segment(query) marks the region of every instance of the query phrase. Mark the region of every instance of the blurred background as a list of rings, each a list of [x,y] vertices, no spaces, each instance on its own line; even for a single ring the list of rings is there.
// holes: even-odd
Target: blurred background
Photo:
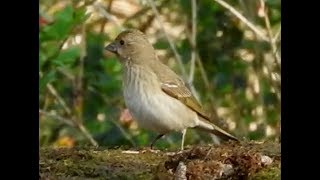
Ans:
[[[68,147],[94,145],[109,147],[123,146],[128,148],[133,147],[148,146],[157,134],[139,128],[126,108],[122,94],[121,66],[114,55],[104,51],[104,46],[115,38],[118,33],[127,28],[135,28],[144,32],[156,49],[160,60],[169,66],[186,81],[189,87],[204,107],[215,119],[215,123],[240,138],[256,140],[280,140],[281,102],[281,0],[156,0],[40,0],[39,19],[39,126],[40,130],[39,141],[41,146]],[[211,138],[208,134],[189,129],[186,136],[186,145],[213,143]],[[172,133],[157,142],[156,148],[180,148],[181,133]]]

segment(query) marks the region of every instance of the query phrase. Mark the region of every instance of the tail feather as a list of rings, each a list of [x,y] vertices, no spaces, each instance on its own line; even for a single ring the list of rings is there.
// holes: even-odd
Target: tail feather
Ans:
[[[222,129],[217,126],[214,124],[204,119],[200,118],[200,120],[201,120],[199,124],[196,128],[202,130],[212,133],[216,135],[224,140],[226,140],[230,139],[235,141],[239,141],[239,139]]]

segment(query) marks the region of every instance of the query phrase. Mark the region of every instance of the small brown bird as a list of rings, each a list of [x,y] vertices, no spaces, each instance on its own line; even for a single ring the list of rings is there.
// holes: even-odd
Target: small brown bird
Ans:
[[[157,140],[166,134],[173,131],[178,131],[182,132],[182,136],[181,151],[184,147],[184,140],[187,128],[195,128],[212,133],[224,139],[230,139],[238,141],[238,139],[215,125],[211,122],[209,117],[194,97],[181,78],[167,66],[158,60],[157,56],[153,47],[149,42],[144,34],[137,30],[126,30],[119,34],[114,41],[104,48],[116,54],[124,68],[123,75],[123,92],[126,105],[134,118],[140,127],[159,133],[159,135],[151,142],[151,148]]]

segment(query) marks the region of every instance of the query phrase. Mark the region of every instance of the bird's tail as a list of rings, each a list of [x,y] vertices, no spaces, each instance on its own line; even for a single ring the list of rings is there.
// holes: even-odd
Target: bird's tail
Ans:
[[[224,140],[228,140],[230,139],[235,141],[239,141],[239,139],[222,129],[217,126],[216,125],[201,117],[199,117],[200,121],[199,125],[195,128],[202,130],[212,133],[216,135]]]

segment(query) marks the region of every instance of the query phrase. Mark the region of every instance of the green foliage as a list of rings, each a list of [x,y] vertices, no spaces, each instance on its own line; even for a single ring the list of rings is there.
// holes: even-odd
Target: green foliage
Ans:
[[[56,1],[40,1],[42,11],[47,12],[52,15],[53,21],[40,27],[39,38],[40,43],[39,56],[39,99],[40,109],[47,112],[53,112],[60,117],[82,124],[100,145],[109,146],[141,146],[148,145],[157,134],[143,130],[137,130],[134,123],[119,119],[125,107],[122,95],[121,65],[115,56],[106,55],[104,49],[105,43],[114,35],[102,33],[103,26],[105,31],[118,33],[118,27],[114,26],[113,21],[106,20],[101,16],[99,20],[91,20],[86,12],[90,3],[84,5],[77,1],[73,1],[69,4],[64,4],[62,9],[52,10],[57,7]],[[235,122],[235,129],[231,130],[233,134],[252,139],[267,139],[266,127],[271,126],[274,130],[279,129],[280,113],[280,100],[277,96],[280,92],[280,82],[272,79],[272,74],[280,74],[279,70],[274,63],[268,65],[267,58],[274,62],[270,43],[260,40],[230,12],[212,0],[197,1],[197,19],[196,50],[203,65],[203,70],[196,64],[194,79],[193,83],[199,95],[204,108],[217,114],[222,109],[226,109],[226,113],[222,113],[220,118]],[[182,35],[173,40],[189,74],[192,48],[189,40],[192,21],[191,15],[192,7],[189,1],[178,0],[180,1],[157,1],[158,10],[167,18],[163,18],[171,23],[172,28],[182,25],[186,27]],[[40,119],[40,145],[51,145],[57,143],[64,136],[69,136],[79,144],[88,144],[88,140],[82,131],[76,126],[72,127],[55,118],[42,115]],[[257,15],[258,1],[243,1],[245,6],[240,5],[238,1],[227,1],[244,15],[248,19],[261,28],[265,28],[264,19]],[[281,24],[281,2],[277,0],[268,0],[266,3],[272,31],[275,35]],[[139,4],[142,10],[133,17],[126,17],[134,27],[145,29],[156,29],[151,22],[145,23],[145,17],[151,17],[152,11],[143,4]],[[175,133],[165,138],[161,139],[156,145],[161,148],[179,147],[181,137],[179,133]],[[174,57],[173,53],[165,36],[158,36],[157,32],[149,36],[157,37],[154,47],[157,49],[166,50],[166,58]],[[212,141],[207,134],[194,131],[188,131],[186,144],[191,143],[207,143]],[[247,60],[238,52],[244,52],[252,56],[251,60]],[[208,84],[203,81],[201,69],[207,74]],[[57,94],[48,89],[49,84],[53,86]],[[249,127],[256,123],[257,128],[251,131]],[[171,67],[179,72],[178,65]],[[63,100],[66,105],[61,104],[59,97]],[[253,34],[248,39],[248,31]],[[119,15],[119,19],[126,15]],[[65,105],[71,112],[67,112]],[[266,66],[269,72],[265,73]],[[279,43],[276,44],[281,51]],[[170,28],[165,28],[170,32]]]
[[[56,73],[55,71],[51,71],[47,73],[40,79],[39,84],[39,88],[42,93],[44,89],[45,87],[46,89],[46,85],[53,82],[56,78],[55,75],[56,77]]]
[[[52,41],[62,40],[67,37],[74,26],[85,21],[88,16],[85,16],[85,9],[77,9],[76,11],[70,6],[66,6],[62,11],[58,11],[55,15],[55,20],[53,24],[49,26],[45,26],[40,33],[40,40],[41,42],[53,40]]]
[[[80,56],[80,48],[78,47],[71,47],[71,48],[64,50],[60,51],[59,55],[53,60],[53,65],[57,67],[69,67],[75,63],[75,60],[79,58]]]

